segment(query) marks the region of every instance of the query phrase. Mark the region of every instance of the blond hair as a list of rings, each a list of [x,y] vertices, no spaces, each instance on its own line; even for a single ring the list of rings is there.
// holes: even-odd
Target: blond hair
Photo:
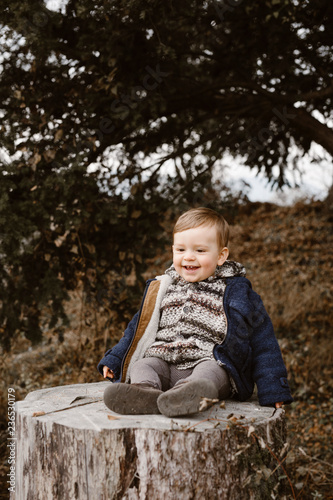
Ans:
[[[201,226],[215,226],[217,233],[217,242],[220,250],[228,245],[229,235],[229,225],[222,215],[209,208],[203,207],[191,209],[181,215],[178,219],[174,227],[173,234]]]

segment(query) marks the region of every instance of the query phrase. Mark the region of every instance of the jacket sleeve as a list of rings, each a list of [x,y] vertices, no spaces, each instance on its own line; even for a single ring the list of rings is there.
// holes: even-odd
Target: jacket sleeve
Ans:
[[[273,406],[277,402],[291,403],[293,399],[291,395],[287,378],[287,371],[284,363],[279,345],[274,333],[273,326],[268,314],[265,309],[260,296],[251,290],[250,294],[253,307],[251,343],[253,364],[252,368],[254,380],[257,384],[259,403],[263,406]]]
[[[108,350],[97,366],[98,371],[103,375],[103,367],[106,366],[114,372],[115,376],[115,380],[119,379],[121,374],[121,369],[122,361],[129,347],[134,336],[137,323],[139,315],[139,312],[137,312],[129,323],[126,328],[123,336],[117,344],[113,348]]]

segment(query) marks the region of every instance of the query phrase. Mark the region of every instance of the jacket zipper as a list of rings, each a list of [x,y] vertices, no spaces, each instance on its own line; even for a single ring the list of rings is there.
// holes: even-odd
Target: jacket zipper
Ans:
[[[122,377],[124,364],[126,360],[129,350],[130,350],[136,335],[138,325],[139,325],[140,320],[144,302],[147,294],[147,292],[151,282],[155,280],[151,280],[146,286],[144,292],[139,311],[139,313],[135,327],[134,333],[131,341],[126,351],[121,363],[121,368],[119,380],[121,381]]]

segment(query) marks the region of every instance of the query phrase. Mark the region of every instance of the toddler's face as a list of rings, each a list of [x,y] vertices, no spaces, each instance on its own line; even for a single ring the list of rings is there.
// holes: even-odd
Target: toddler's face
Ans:
[[[222,265],[227,258],[229,253],[225,246],[222,250],[218,247],[216,230],[215,226],[200,226],[195,228],[190,229],[180,232],[174,234],[173,255],[173,262],[177,273],[187,281],[192,282],[196,282],[204,280],[213,275],[217,265]]]

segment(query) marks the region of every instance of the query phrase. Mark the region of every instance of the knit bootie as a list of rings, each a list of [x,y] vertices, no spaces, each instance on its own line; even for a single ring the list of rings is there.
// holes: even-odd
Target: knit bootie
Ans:
[[[200,411],[200,405],[202,398],[213,399],[218,399],[218,390],[213,382],[209,380],[199,380],[197,381],[192,381],[184,382],[161,394],[157,401],[157,405],[161,413],[169,417],[190,415]]]
[[[163,392],[147,384],[136,384],[116,383],[112,383],[104,390],[104,403],[109,409],[117,413],[127,415],[150,414],[159,414],[160,412],[157,405],[157,399]]]

